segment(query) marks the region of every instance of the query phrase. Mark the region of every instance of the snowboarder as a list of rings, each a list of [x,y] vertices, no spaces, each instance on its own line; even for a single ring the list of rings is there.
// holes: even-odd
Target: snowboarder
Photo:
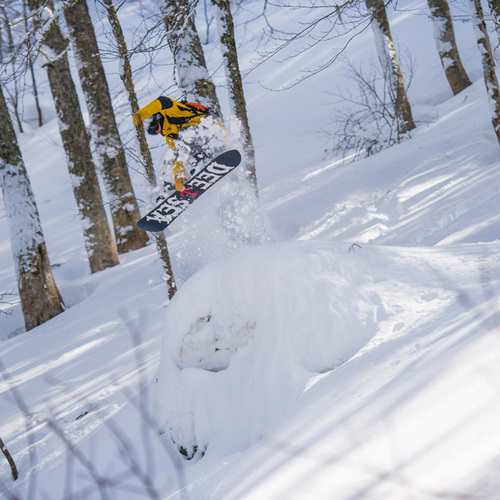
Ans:
[[[143,122],[150,118],[147,124],[147,132],[152,135],[160,134],[165,137],[167,143],[173,153],[168,161],[173,167],[174,182],[176,191],[183,191],[184,185],[189,178],[187,172],[191,177],[196,171],[195,166],[206,160],[214,157],[215,153],[224,150],[224,141],[227,136],[225,129],[217,120],[215,114],[207,107],[197,103],[190,103],[183,101],[177,101],[168,97],[160,96],[134,114],[133,119],[135,125],[139,128],[143,126]]]

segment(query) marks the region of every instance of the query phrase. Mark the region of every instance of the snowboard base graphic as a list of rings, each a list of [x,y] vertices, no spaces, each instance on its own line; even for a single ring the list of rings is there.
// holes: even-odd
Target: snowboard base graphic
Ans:
[[[222,178],[236,168],[241,163],[241,154],[236,150],[230,150],[221,154],[212,160],[185,184],[183,192],[175,192],[162,201],[159,205],[137,222],[137,226],[145,231],[154,232],[158,232],[163,230],[179,216],[185,209]]]

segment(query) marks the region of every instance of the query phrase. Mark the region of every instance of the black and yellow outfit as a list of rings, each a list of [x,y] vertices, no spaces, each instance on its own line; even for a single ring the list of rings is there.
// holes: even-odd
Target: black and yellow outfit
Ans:
[[[167,97],[161,96],[138,111],[133,115],[134,123],[137,127],[141,127],[144,120],[153,116],[149,129],[149,133],[156,134],[159,126],[161,127],[161,135],[165,137],[167,143],[172,150],[176,151],[176,145],[175,141],[179,138],[179,132],[184,128],[194,126],[200,124],[201,119],[211,112],[202,106],[189,103],[183,103]],[[183,163],[178,159],[174,161],[173,168],[175,180],[175,186],[178,191],[182,191],[187,178]]]

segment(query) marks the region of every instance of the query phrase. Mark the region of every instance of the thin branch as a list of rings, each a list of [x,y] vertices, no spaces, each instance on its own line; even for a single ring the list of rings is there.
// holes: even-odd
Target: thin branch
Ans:
[[[18,480],[18,473],[16,465],[10,453],[5,445],[3,441],[0,436],[0,448],[2,452],[7,460],[9,464],[11,469],[11,473],[14,481]]]
[[[32,471],[36,464],[36,457],[35,440],[31,432],[33,416],[29,409],[29,408],[22,395],[13,382],[11,376],[2,360],[0,358],[0,373],[2,378],[6,383],[9,389],[10,394],[13,396],[17,406],[20,410],[24,418],[26,435],[30,451],[28,455],[29,457],[29,470]],[[34,492],[36,488],[35,481],[36,483],[36,478],[34,474],[32,474],[32,479],[29,484],[27,498],[35,498]]]

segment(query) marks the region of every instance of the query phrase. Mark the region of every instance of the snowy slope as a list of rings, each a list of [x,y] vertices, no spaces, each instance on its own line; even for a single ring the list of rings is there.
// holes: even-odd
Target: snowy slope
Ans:
[[[234,177],[198,202],[166,233],[180,290],[169,305],[154,245],[121,257],[121,266],[89,276],[55,119],[19,138],[39,207],[56,280],[69,310],[25,335],[18,305],[1,307],[13,314],[0,316],[0,356],[3,378],[0,382],[0,434],[19,467],[20,479],[13,484],[7,462],[0,456],[0,498],[108,498],[122,500],[145,498],[212,500],[267,499],[414,500],[470,498],[496,500],[500,487],[498,472],[500,448],[499,341],[499,147],[493,135],[471,25],[457,23],[462,57],[475,85],[452,98],[433,48],[424,2],[415,1],[391,15],[394,36],[415,54],[419,62],[409,95],[420,126],[411,140],[371,158],[347,165],[322,159],[320,136],[315,131],[329,119],[327,87],[343,78],[335,66],[285,93],[265,90],[293,81],[301,64],[321,61],[323,47],[297,60],[265,63],[247,76],[246,83],[257,154],[262,213],[256,222],[244,217],[240,233],[229,233],[220,215],[229,191],[239,185]],[[3,209],[0,213],[0,292],[16,288]],[[248,68],[261,42],[255,36],[262,26],[242,23],[260,8],[254,4],[254,12],[239,12],[243,64]],[[153,80],[143,75],[146,100],[161,91],[160,80],[171,82],[168,65]],[[368,30],[351,45],[350,56],[359,61],[369,51],[371,36]],[[120,126],[130,138],[130,120],[119,94]],[[134,171],[139,196],[148,204],[144,180]],[[209,60],[216,67],[216,46],[210,45]],[[122,15],[134,23],[134,4]],[[429,37],[416,40],[415,33],[428,33]],[[111,88],[120,89],[115,73]],[[185,461],[178,450],[194,458]]]
[[[364,246],[348,253],[346,244],[310,242],[272,247],[287,269],[275,264],[276,254],[269,258],[268,249],[253,252],[236,271],[227,262],[211,270],[212,279],[206,280],[207,271],[193,278],[190,286],[222,282],[231,299],[212,285],[211,308],[201,304],[195,310],[204,315],[210,314],[220,336],[215,341],[213,331],[206,326],[194,332],[188,313],[194,297],[189,285],[170,307],[168,321],[179,314],[192,328],[188,331],[179,319],[167,335],[171,349],[164,349],[158,385],[173,439],[187,447],[196,442],[207,454],[188,474],[202,474],[207,460],[217,471],[185,488],[189,498],[319,498],[433,498],[442,493],[447,498],[458,498],[459,493],[474,493],[478,485],[492,493],[498,485],[494,472],[500,441],[495,429],[500,407],[497,396],[498,302],[498,244],[431,249],[384,248]],[[224,319],[230,316],[229,325],[248,324],[246,316],[255,301],[261,306],[251,317],[257,323],[251,332],[225,335]],[[206,370],[220,351],[231,351],[230,365],[219,363],[217,374]],[[235,299],[242,289],[252,297],[240,307]],[[222,298],[231,305],[230,314],[216,302]],[[260,303],[274,296],[270,311]],[[271,280],[258,271],[272,267]],[[302,256],[307,256],[307,265],[302,266]],[[294,300],[300,290],[300,301]]]
[[[487,300],[489,292],[474,284],[465,285],[464,275],[479,277],[485,250],[496,252],[498,244],[475,252],[471,249],[427,250],[416,252],[409,250],[368,248],[360,251],[354,259],[370,268],[367,290],[371,291],[373,303],[379,301],[377,334],[355,357],[333,371],[310,378],[304,386],[292,417],[276,430],[264,434],[247,453],[219,460],[220,470],[188,490],[194,498],[372,498],[383,499],[414,498],[480,498],[494,498],[498,490],[497,468],[499,443],[495,428],[499,410],[496,385],[498,337],[495,331],[498,325],[498,305]],[[262,361],[270,361],[268,351],[264,349],[258,353]],[[487,269],[494,275],[499,263]],[[457,280],[456,266],[464,270]],[[287,374],[292,381],[294,369]]]

